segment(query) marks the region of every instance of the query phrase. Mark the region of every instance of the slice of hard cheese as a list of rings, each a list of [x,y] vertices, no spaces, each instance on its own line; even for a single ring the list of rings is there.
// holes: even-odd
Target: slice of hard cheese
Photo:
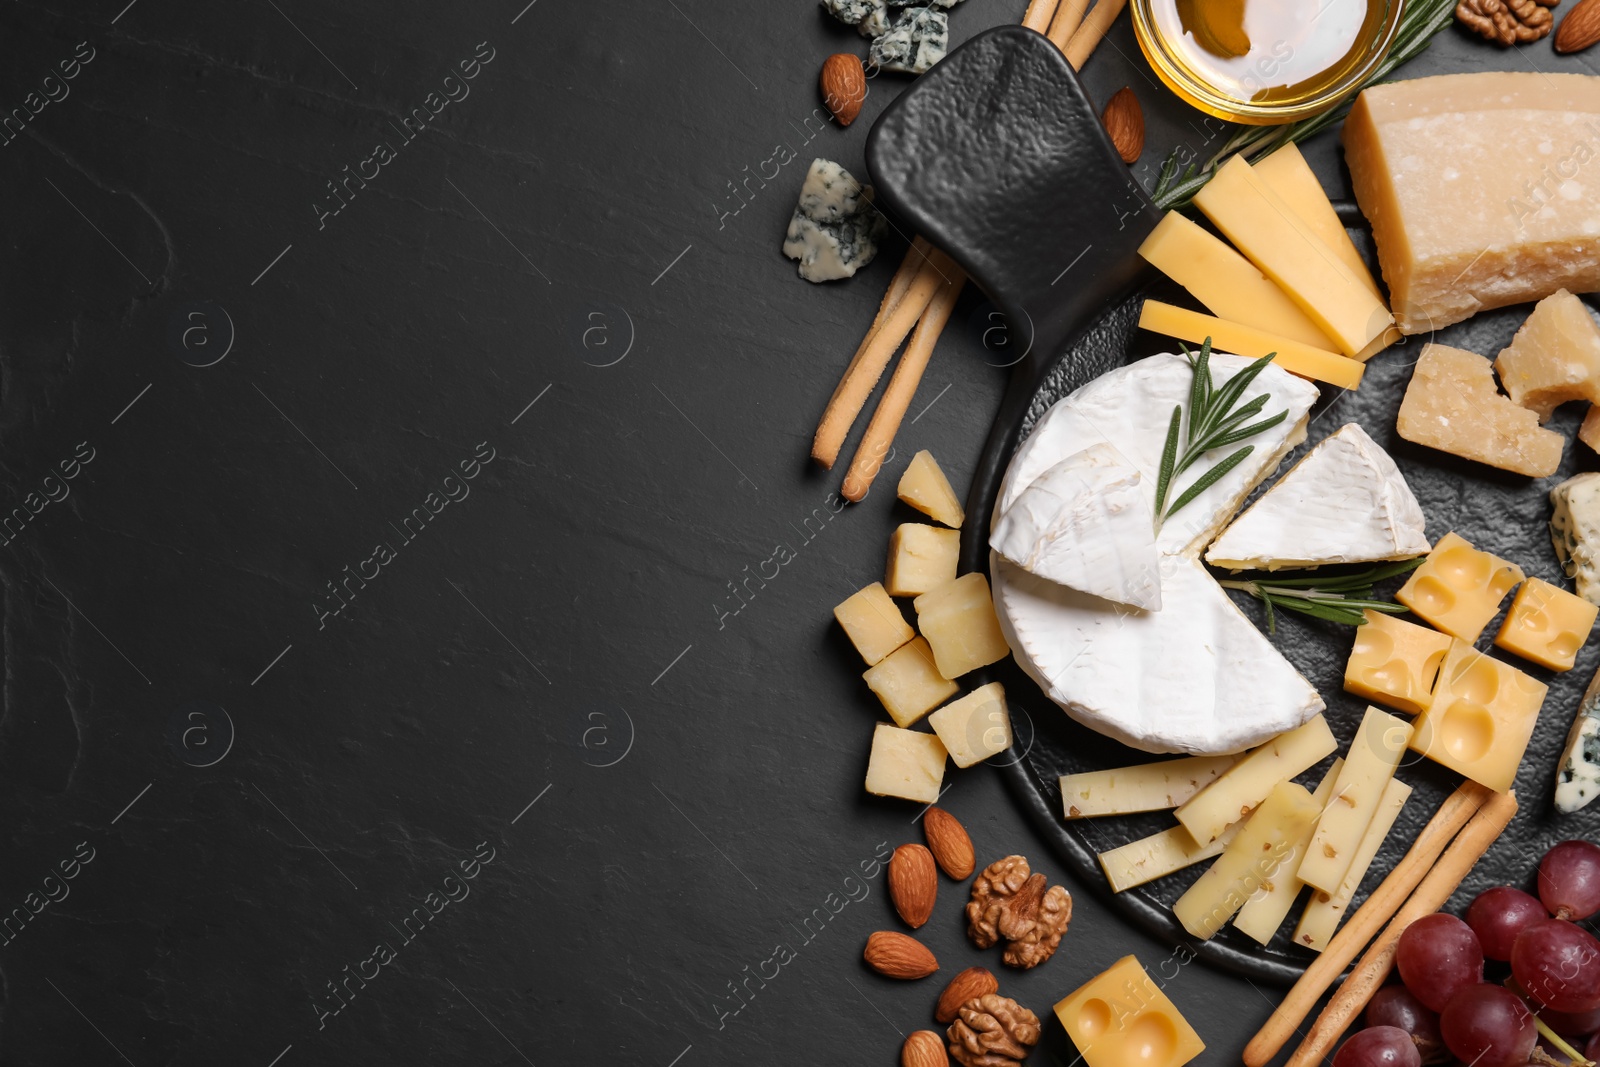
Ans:
[[[1215,350],[1250,357],[1273,355],[1276,364],[1297,375],[1327,382],[1340,388],[1353,389],[1358,387],[1365,369],[1360,362],[1237,322],[1233,322],[1147,298],[1141,310],[1140,328],[1199,344],[1209,338]]]
[[[1376,296],[1380,290],[1318,180],[1296,145],[1291,141],[1251,165],[1260,178],[1285,202],[1366,288]]]
[[[1474,353],[1430,342],[1423,347],[1398,413],[1397,432],[1406,440],[1532,477],[1553,475],[1560,464],[1565,437],[1538,425],[1538,415],[1497,392],[1489,360]]]
[[[1546,422],[1557,406],[1571,400],[1582,399],[1600,403],[1600,329],[1582,301],[1563,288],[1540,301],[1495,362],[1495,369],[1513,401],[1537,413],[1541,423]]]
[[[1206,554],[1207,563],[1232,569],[1266,569],[1405,559],[1430,552],[1422,509],[1393,460],[1358,424],[1349,423],[1321,442],[1222,533]]]
[[[1600,77],[1536,72],[1482,72],[1431,77],[1379,84],[1362,91],[1344,125],[1343,142],[1357,202],[1370,221],[1396,321],[1403,332],[1412,334],[1436,330],[1486,309],[1539,299],[1562,287],[1579,292],[1600,290],[1600,168],[1594,161],[1600,130]]]

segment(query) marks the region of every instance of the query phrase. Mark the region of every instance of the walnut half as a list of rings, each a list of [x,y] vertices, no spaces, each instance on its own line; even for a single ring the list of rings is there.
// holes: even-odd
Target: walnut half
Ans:
[[[1007,965],[1026,970],[1046,961],[1054,954],[1070,922],[1072,901],[1069,893],[1063,886],[1047,887],[1044,874],[1030,874],[1028,860],[1020,855],[1012,855],[992,863],[974,879],[966,910],[969,937],[978,948],[989,948],[1003,938],[1008,942],[1002,958]]]
[[[947,1030],[950,1057],[963,1067],[1013,1067],[1022,1061],[1041,1037],[1041,1027],[1036,1015],[1013,1000],[992,992],[971,1000],[959,1008],[959,1017]]]
[[[1485,38],[1505,46],[1538,40],[1552,31],[1553,19],[1549,9],[1555,6],[1560,0],[1459,0],[1455,10],[1456,18]]]

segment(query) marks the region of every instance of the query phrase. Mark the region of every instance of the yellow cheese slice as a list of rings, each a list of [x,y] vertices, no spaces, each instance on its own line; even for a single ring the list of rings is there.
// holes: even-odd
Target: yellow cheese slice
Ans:
[[[1197,863],[1220,855],[1245,823],[1241,820],[1228,827],[1218,839],[1206,845],[1197,844],[1187,830],[1179,825],[1099,854],[1099,862],[1114,893],[1146,883]]]
[[[1332,753],[1338,745],[1323,715],[1318,714],[1298,728],[1286,732],[1253,750],[1220,777],[1176,810],[1176,817],[1198,843],[1208,843],[1219,837],[1225,828],[1264,800],[1276,785],[1304,771]]]
[[[1255,174],[1246,161],[1235,155],[1220,167],[1211,181],[1194,196],[1194,203],[1249,260],[1288,294],[1337,345],[1345,356],[1356,356],[1394,323],[1386,307],[1317,237],[1292,209]]]
[[[1334,797],[1320,819],[1296,874],[1302,882],[1330,893],[1336,891],[1351,865],[1355,853],[1414,731],[1410,723],[1369,705],[1336,784]]]
[[[1392,777],[1385,788],[1376,811],[1337,890],[1332,893],[1314,891],[1294,934],[1295,941],[1305,947],[1320,952],[1326,948],[1383,842],[1387,837],[1412,791],[1412,787]]]
[[[1169,809],[1183,803],[1235,763],[1239,757],[1234,755],[1219,756],[1194,756],[1124,767],[1064,775],[1059,778],[1065,818],[1071,819]]]
[[[1296,145],[1292,141],[1250,165],[1266,185],[1279,196],[1366,288],[1381,299],[1380,290],[1323,188]]]
[[[1266,880],[1253,896],[1243,905],[1234,921],[1236,928],[1263,945],[1271,941],[1290,911],[1304,884],[1294,874],[1304,853],[1315,826],[1308,826],[1282,861],[1276,874]],[[1335,783],[1345,762],[1339,757],[1324,776],[1313,796],[1321,811],[1325,811]]]
[[[1153,300],[1146,300],[1141,311],[1139,327],[1197,344],[1210,337],[1214,350],[1255,358],[1275,353],[1275,363],[1292,373],[1347,389],[1358,388],[1365,367],[1360,363],[1333,352],[1317,349],[1294,340],[1262,331],[1245,325]]]

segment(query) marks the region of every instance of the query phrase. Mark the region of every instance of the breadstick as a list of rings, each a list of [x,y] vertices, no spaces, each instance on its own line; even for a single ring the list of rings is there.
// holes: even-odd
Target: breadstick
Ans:
[[[936,295],[920,319],[855,453],[841,490],[843,498],[853,502],[861,500],[866,494],[889,452],[901,422],[913,398],[939,337],[953,310],[966,277],[952,264],[953,277]]]
[[[1360,1013],[1387,977],[1392,966],[1400,936],[1413,921],[1439,910],[1482,856],[1502,834],[1519,807],[1514,792],[1493,795],[1473,817],[1367,952],[1317,1019],[1310,1032],[1285,1067],[1300,1067],[1321,1064],[1353,1019]]]
[[[1090,0],[1062,0],[1049,27],[1048,35],[1050,40],[1065,53],[1069,41],[1081,24],[1085,14],[1089,7]]]
[[[1080,69],[1103,38],[1126,4],[1126,0],[1100,0],[1072,35],[1064,50],[1067,60],[1074,70]]]
[[[1021,23],[1022,26],[1043,33],[1050,24],[1056,9],[1058,0],[1031,0]]]
[[[1249,1067],[1262,1067],[1274,1058],[1332,984],[1426,876],[1448,844],[1492,794],[1487,788],[1467,780],[1444,802],[1397,865],[1333,937],[1324,951],[1309,966],[1246,1048],[1242,1061]]]
[[[938,250],[930,250],[901,299],[894,302],[879,328],[870,332],[846,371],[830,400],[819,423],[812,449],[812,457],[823,469],[831,469],[850,428],[900,344],[909,333],[940,287],[956,270],[952,262]]]

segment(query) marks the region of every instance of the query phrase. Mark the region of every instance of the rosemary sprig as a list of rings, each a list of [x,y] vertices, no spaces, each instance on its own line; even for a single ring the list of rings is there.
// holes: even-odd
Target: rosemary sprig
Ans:
[[[1271,578],[1219,581],[1223,587],[1239,590],[1263,602],[1269,634],[1275,634],[1275,608],[1290,610],[1331,622],[1358,626],[1365,623],[1364,611],[1371,610],[1386,613],[1398,613],[1406,610],[1402,605],[1372,598],[1375,583],[1409,572],[1419,566],[1427,557],[1419,557],[1340,576],[1318,576],[1314,573]]]
[[[1253,423],[1248,421],[1260,413],[1270,396],[1266,393],[1234,409],[1246,389],[1274,357],[1275,353],[1261,358],[1217,388],[1210,373],[1211,339],[1207,336],[1197,356],[1185,349],[1193,375],[1189,400],[1188,434],[1184,434],[1182,405],[1174,406],[1158,473],[1155,504],[1155,525],[1158,530],[1165,519],[1193,500],[1245,460],[1253,452],[1253,445],[1246,445],[1215,464],[1168,505],[1167,501],[1175,479],[1211,450],[1237,444],[1285,420],[1286,410]]]
[[[1338,105],[1318,115],[1292,123],[1275,126],[1243,126],[1234,133],[1214,156],[1202,166],[1192,164],[1180,172],[1177,148],[1163,162],[1152,198],[1158,207],[1169,209],[1184,206],[1212,176],[1219,165],[1232,155],[1241,153],[1247,160],[1269,153],[1286,143],[1302,141],[1331,126],[1346,115],[1358,90],[1383,80],[1397,68],[1425,50],[1433,38],[1452,22],[1455,0],[1407,0],[1389,53],[1367,80]]]

